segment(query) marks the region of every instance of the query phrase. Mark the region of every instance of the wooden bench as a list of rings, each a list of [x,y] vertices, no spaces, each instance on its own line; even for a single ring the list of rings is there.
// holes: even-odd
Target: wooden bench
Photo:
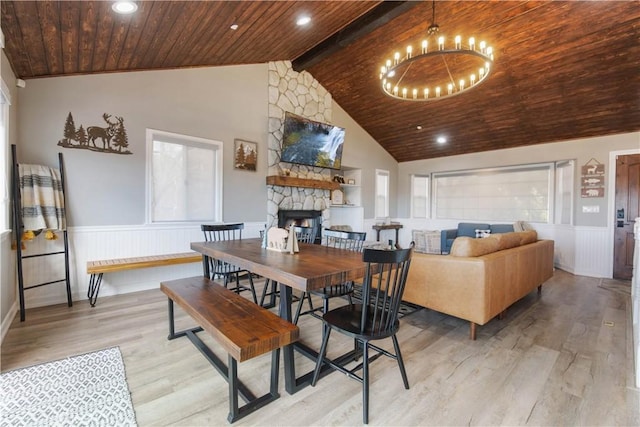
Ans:
[[[297,341],[299,334],[298,327],[219,284],[204,277],[193,277],[160,283],[161,289],[168,297],[169,327],[169,340],[186,336],[228,382],[229,388],[229,410],[228,421],[231,423],[253,412],[278,398],[279,354],[280,348]],[[237,379],[237,362],[242,362],[263,354],[272,352],[270,392],[258,398]],[[200,326],[179,332],[175,332],[174,319],[174,302],[195,320]],[[205,330],[228,352],[228,365],[224,364],[196,334]],[[239,408],[238,402],[238,393],[247,404]]]
[[[95,306],[97,299],[102,279],[104,273],[108,273],[129,270],[182,264],[198,262],[202,262],[202,255],[195,252],[187,252],[185,253],[179,253],[139,257],[92,261],[87,262],[87,274],[90,274],[89,286],[87,296],[92,307]]]

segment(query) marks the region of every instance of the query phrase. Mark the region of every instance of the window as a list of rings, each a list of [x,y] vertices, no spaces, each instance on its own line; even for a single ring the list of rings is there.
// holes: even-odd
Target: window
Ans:
[[[496,221],[511,221],[520,220],[547,223],[555,221],[563,224],[571,222],[573,181],[573,161],[536,164],[433,174],[435,213],[436,218]]]
[[[376,169],[375,174],[376,174],[375,189],[376,193],[375,206],[375,218],[385,218],[389,216],[389,172],[385,170],[380,170]]]
[[[9,183],[9,179],[12,173],[12,166],[9,160],[9,114],[10,96],[8,88],[4,81],[0,80],[1,84],[0,91],[0,161],[6,173],[0,174],[0,198],[1,202],[0,219],[0,231],[10,229],[9,220],[10,217],[9,212],[10,207],[9,196],[10,193],[8,187]]]
[[[152,223],[194,221],[222,221],[222,142],[148,129],[147,130],[147,201],[148,221]]]
[[[412,175],[411,180],[411,210],[413,218],[429,218],[429,177],[420,175]]]

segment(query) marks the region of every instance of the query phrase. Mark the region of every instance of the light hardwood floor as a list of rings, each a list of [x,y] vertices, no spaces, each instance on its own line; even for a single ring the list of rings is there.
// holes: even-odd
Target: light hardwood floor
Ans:
[[[601,287],[601,279],[576,276],[556,269],[555,276],[544,285],[541,298],[535,291],[510,308],[504,321],[496,319],[478,329],[478,341],[469,341],[467,322],[424,309],[402,319],[399,337],[411,388],[404,391],[397,365],[389,358],[382,358],[372,364],[370,425],[640,425],[640,391],[633,387],[630,298],[622,292]],[[225,425],[228,411],[227,385],[187,339],[167,340],[167,302],[160,290],[154,290],[99,299],[96,307],[92,309],[86,301],[77,301],[71,309],[63,305],[28,310],[26,322],[14,321],[1,347],[1,371],[8,370],[118,345],[122,352],[137,419],[140,426],[161,425]],[[309,387],[294,395],[288,395],[280,381],[281,398],[233,425],[360,425],[362,413],[360,384],[336,372],[320,380],[315,388]],[[239,364],[239,375],[257,395],[268,391],[269,355]],[[304,315],[300,323],[303,340],[319,347],[320,321]],[[353,344],[335,333],[330,344],[330,355],[341,352]],[[297,355],[301,372],[312,367],[311,363]],[[180,313],[177,327],[192,325],[187,317]]]

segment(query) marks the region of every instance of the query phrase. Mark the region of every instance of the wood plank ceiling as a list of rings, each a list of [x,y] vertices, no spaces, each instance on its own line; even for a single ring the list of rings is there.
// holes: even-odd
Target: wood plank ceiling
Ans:
[[[430,102],[397,101],[384,95],[380,88],[379,67],[394,52],[422,40],[432,20],[432,2],[318,1],[265,2],[255,1],[140,1],[138,11],[132,16],[114,15],[109,1],[1,1],[1,27],[5,37],[5,52],[17,77],[23,79],[80,74],[255,63],[288,59],[299,65],[319,50],[323,42],[331,48],[305,68],[332,94],[336,102],[399,162],[640,130],[640,1],[498,1],[494,2],[436,1],[436,16],[442,35],[460,34],[486,40],[493,46],[496,58],[491,76],[485,83],[462,95]],[[297,27],[294,20],[303,13],[314,19],[309,27]],[[366,26],[372,14],[391,11],[396,11],[380,17],[378,25]],[[439,145],[434,138],[444,134],[449,142]],[[233,23],[240,25],[236,31],[229,29]]]

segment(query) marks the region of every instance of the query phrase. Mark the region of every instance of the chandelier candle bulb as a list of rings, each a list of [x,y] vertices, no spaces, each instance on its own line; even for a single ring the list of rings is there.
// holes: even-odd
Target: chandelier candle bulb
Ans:
[[[425,89],[424,90],[424,98],[427,99],[429,95],[429,89],[427,88]]]
[[[476,77],[475,74],[471,74],[470,78],[470,82],[471,86],[473,86],[475,82]]]
[[[407,52],[407,59],[410,59],[411,58],[412,48],[411,46],[408,46],[406,50]]]
[[[451,95],[453,90],[453,85],[450,83],[449,83],[447,88],[448,90],[448,95]]]
[[[418,90],[417,89],[413,89],[413,98],[416,99],[417,99],[418,94]]]
[[[436,97],[440,97],[440,94],[441,90],[439,86],[438,87],[437,86],[435,90],[436,92]]]
[[[486,52],[486,43],[483,41],[481,41],[480,44],[480,49],[481,53],[485,54]]]
[[[423,40],[422,43],[422,54],[423,54],[427,53],[428,49],[428,42],[427,40]]]
[[[465,83],[464,79],[461,79],[459,83],[459,89],[460,91],[464,90]]]
[[[438,38],[438,42],[439,50],[444,50],[444,38],[445,37],[441,36]]]
[[[461,49],[461,36],[457,35],[455,38],[455,48],[457,49]]]
[[[475,38],[473,37],[472,36],[469,40],[469,49],[471,50],[475,50]]]
[[[398,52],[396,52],[394,56],[394,64],[397,65],[399,61],[400,57],[400,53]]]
[[[402,90],[402,94],[403,98],[406,98],[407,96],[407,88],[403,88]]]

